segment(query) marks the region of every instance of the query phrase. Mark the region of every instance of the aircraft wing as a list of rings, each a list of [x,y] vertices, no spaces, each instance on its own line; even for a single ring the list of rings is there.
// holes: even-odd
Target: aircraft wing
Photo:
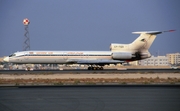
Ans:
[[[85,64],[96,65],[94,64],[101,65],[111,64],[124,63],[125,61],[114,60],[100,59],[69,59],[68,58],[67,63],[81,64]]]

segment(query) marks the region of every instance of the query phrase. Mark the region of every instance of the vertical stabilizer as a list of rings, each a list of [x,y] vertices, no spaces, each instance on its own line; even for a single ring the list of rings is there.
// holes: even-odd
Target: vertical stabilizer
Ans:
[[[139,37],[131,43],[130,47],[132,48],[130,49],[137,50],[148,50],[152,44],[156,37],[156,35],[148,34],[144,32],[141,32]]]
[[[140,36],[134,41],[130,44],[130,49],[135,50],[141,51],[144,50],[148,50],[151,46],[156,37],[157,34],[161,34],[163,32],[161,31],[147,31],[143,32],[133,32],[133,34],[140,34]],[[171,32],[175,30],[170,30],[168,31],[162,31],[165,32]]]
[[[125,51],[140,52],[147,52],[148,50],[151,46],[156,37],[157,34],[160,34],[164,32],[171,32],[175,30],[170,30],[168,31],[151,31],[135,32],[132,33],[136,34],[140,34],[140,36],[135,40],[131,43],[129,44],[123,44],[115,43],[111,43],[110,48],[111,51],[116,52],[122,51],[127,52]]]

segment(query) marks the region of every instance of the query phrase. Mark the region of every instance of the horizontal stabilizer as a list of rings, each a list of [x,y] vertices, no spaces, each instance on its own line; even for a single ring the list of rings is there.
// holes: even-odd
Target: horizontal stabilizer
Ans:
[[[163,33],[164,32],[172,32],[176,30],[169,30],[167,31],[146,31],[134,32],[131,33],[135,34],[144,34],[142,33],[146,34],[150,34],[154,35]]]

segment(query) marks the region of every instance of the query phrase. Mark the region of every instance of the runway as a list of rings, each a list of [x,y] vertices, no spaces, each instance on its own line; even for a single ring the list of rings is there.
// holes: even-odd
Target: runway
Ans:
[[[125,73],[180,73],[180,69],[131,69],[123,70],[111,69],[99,70],[95,70],[79,69],[72,69],[70,70],[35,70],[31,71],[19,70],[0,70],[0,74],[27,74],[32,73],[30,74],[46,73],[51,74],[55,73],[62,74],[72,74],[70,73],[74,74],[89,73],[104,73],[102,74],[107,73],[120,73],[118,74]]]
[[[180,111],[180,86],[176,85],[144,85],[146,86],[140,85],[120,85],[114,86],[72,86],[50,87],[34,87],[36,86],[28,87],[0,87],[0,111],[58,111]]]

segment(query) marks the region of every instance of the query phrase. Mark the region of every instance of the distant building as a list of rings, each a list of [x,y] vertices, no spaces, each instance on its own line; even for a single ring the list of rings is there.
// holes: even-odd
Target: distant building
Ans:
[[[168,62],[172,65],[176,65],[180,64],[180,53],[170,53],[172,54],[167,54],[168,60]]]
[[[157,57],[153,56],[152,57],[147,59],[141,60],[139,62],[140,65],[147,66],[168,66],[169,65],[168,58],[169,57],[163,56],[155,56]]]
[[[139,64],[139,61],[133,61],[128,63],[131,65],[136,66],[140,65]]]

